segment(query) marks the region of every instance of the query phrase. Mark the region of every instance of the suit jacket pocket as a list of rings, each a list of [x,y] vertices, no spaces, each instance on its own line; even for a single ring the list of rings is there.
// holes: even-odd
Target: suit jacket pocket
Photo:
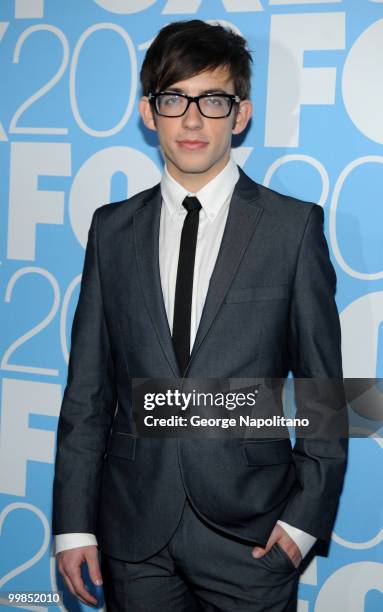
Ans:
[[[134,461],[135,457],[136,441],[136,437],[132,434],[122,432],[114,431],[111,435],[107,449],[107,455],[114,456]]]
[[[246,441],[243,443],[247,464],[250,466],[262,466],[288,463],[292,462],[292,453],[291,444],[288,439],[281,439],[279,440],[268,441],[260,440]]]
[[[229,303],[236,303],[261,300],[280,299],[288,299],[288,287],[287,283],[282,285],[275,285],[254,287],[233,289],[227,294],[225,302]]]

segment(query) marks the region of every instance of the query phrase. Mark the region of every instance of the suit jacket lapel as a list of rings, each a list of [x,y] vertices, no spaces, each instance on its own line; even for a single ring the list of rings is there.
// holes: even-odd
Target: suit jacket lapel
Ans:
[[[199,326],[187,370],[188,371],[192,362],[195,358],[202,343],[209,331],[226,295],[250,240],[260,219],[263,209],[257,202],[260,195],[256,184],[241,171],[240,178],[234,190],[220,249],[210,282],[206,299]]]
[[[164,353],[175,376],[179,378],[180,372],[174,350],[163,297],[159,266],[159,237],[160,217],[162,200],[159,184],[143,203],[142,207],[135,212],[134,220],[135,244],[140,280],[148,310]]]

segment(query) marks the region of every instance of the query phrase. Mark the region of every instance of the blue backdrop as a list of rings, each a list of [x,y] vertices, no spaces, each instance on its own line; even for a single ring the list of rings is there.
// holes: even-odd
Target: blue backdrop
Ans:
[[[245,139],[234,151],[236,160],[252,178],[279,191],[319,203],[325,209],[327,238],[338,277],[337,301],[341,315],[345,377],[383,377],[382,325],[383,315],[383,165],[383,0],[92,0],[0,0],[0,173],[1,307],[0,538],[0,591],[56,589],[56,575],[50,547],[51,488],[56,426],[67,369],[69,332],[77,298],[87,232],[93,211],[102,204],[127,197],[159,181],[162,163],[154,138],[142,129],[135,104],[139,95],[138,74],[146,48],[160,27],[178,19],[220,20],[239,30],[248,40],[254,55],[254,119]],[[300,580],[299,612],[377,612],[383,609],[383,438],[351,440],[350,462],[328,558],[316,557]],[[79,609],[69,596],[64,600],[67,609]]]

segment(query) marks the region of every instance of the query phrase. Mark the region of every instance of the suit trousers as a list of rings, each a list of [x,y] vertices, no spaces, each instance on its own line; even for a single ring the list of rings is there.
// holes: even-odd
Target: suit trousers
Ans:
[[[131,562],[115,559],[102,553],[101,562],[104,585],[104,595],[107,612],[291,612],[295,612],[299,573],[285,551],[278,545],[274,545],[268,553],[259,559],[254,559],[251,554],[254,544],[246,543],[214,529],[199,517],[187,499],[182,515],[176,530],[167,545],[154,555],[142,562]]]

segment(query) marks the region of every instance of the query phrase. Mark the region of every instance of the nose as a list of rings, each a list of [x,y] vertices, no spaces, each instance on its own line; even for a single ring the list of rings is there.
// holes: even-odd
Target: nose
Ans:
[[[190,104],[186,112],[183,117],[183,124],[185,128],[192,129],[198,129],[202,127],[203,123],[203,117],[200,112],[195,101],[190,103]]]

